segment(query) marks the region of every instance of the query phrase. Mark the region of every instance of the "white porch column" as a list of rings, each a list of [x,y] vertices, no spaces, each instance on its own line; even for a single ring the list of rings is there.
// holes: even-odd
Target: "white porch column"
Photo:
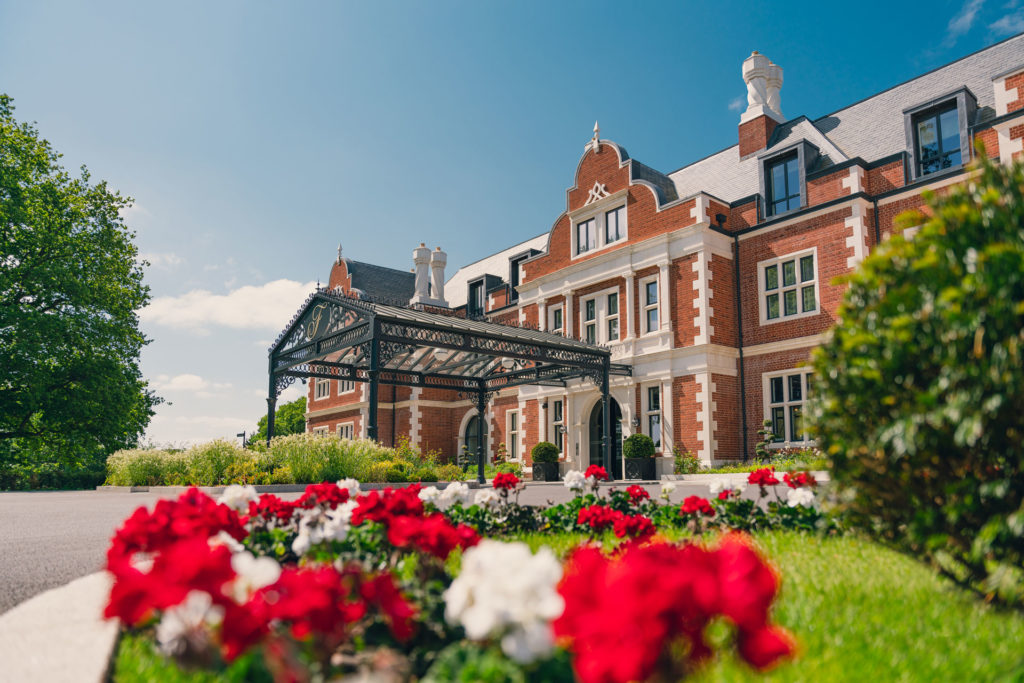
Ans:
[[[574,331],[576,326],[573,326],[573,294],[572,290],[568,290],[565,294],[564,314],[563,325],[565,337],[576,337],[579,335]]]
[[[549,327],[548,322],[546,314],[546,305],[543,301],[538,303],[538,329],[546,331],[550,328]]]
[[[670,376],[667,380],[663,380],[661,389],[662,413],[662,433],[663,455],[672,455],[674,445],[673,441],[674,425],[673,388],[673,380]]]
[[[659,265],[659,304],[660,330],[666,331],[671,329],[670,283],[669,282],[669,264],[666,262]]]
[[[634,322],[635,308],[634,286],[635,282],[634,274],[631,270],[625,277],[626,287],[626,339],[631,339],[635,337],[635,326]]]

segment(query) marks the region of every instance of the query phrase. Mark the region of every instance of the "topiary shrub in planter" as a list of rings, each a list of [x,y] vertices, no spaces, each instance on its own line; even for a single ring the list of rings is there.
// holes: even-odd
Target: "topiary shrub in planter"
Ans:
[[[550,442],[545,441],[541,441],[532,448],[531,453],[533,464],[533,479],[536,481],[559,481],[559,471],[558,462],[559,452],[557,446]]]
[[[1024,172],[1019,164],[1009,168],[992,163],[981,153],[980,173],[967,184],[952,187],[943,197],[925,194],[932,218],[918,214],[901,216],[903,226],[922,226],[910,240],[898,235],[882,243],[851,277],[832,337],[813,356],[816,384],[808,414],[827,457],[848,520],[890,545],[927,559],[949,577],[989,596],[1022,602],[1024,542]]]
[[[655,448],[653,441],[649,436],[642,434],[633,434],[625,439],[623,443],[623,455],[625,462],[625,479],[655,480],[655,463],[653,459]]]

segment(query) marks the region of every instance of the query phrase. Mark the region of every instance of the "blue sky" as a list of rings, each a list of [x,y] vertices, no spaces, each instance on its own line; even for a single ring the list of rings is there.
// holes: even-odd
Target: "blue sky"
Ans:
[[[143,315],[143,330],[153,340],[143,353],[143,371],[166,399],[147,434],[151,441],[181,443],[250,430],[265,409],[266,349],[317,279],[325,280],[339,241],[351,258],[406,269],[418,242],[445,247],[450,270],[549,229],[564,207],[564,194],[596,118],[604,136],[624,145],[633,157],[666,173],[734,143],[745,90],[739,71],[744,58],[755,48],[786,69],[780,104],[786,117],[822,115],[1024,30],[1024,2],[974,0],[921,3],[860,3],[853,15],[848,4],[695,2],[257,2],[91,3],[5,0],[0,2],[0,90],[14,97],[19,119],[35,121],[72,170],[82,164],[138,202],[126,215],[151,266],[146,272],[155,302]]]

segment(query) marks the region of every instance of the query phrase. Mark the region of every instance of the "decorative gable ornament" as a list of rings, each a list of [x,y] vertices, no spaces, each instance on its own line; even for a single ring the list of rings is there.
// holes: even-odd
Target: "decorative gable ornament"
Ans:
[[[589,192],[589,196],[584,205],[585,206],[604,198],[610,195],[606,188],[605,184],[596,181],[594,187]]]

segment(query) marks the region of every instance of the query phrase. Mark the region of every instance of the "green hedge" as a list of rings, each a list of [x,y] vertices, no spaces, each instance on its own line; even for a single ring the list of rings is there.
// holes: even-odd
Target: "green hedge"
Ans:
[[[297,434],[273,438],[269,447],[261,444],[245,450],[229,441],[215,440],[181,451],[154,449],[121,450],[111,455],[107,462],[106,484],[120,486],[265,484],[302,484],[353,478],[363,482],[443,481],[463,478],[458,466],[437,464],[434,453],[423,454],[404,439],[394,448],[382,446],[371,440],[350,440],[310,434]]]

